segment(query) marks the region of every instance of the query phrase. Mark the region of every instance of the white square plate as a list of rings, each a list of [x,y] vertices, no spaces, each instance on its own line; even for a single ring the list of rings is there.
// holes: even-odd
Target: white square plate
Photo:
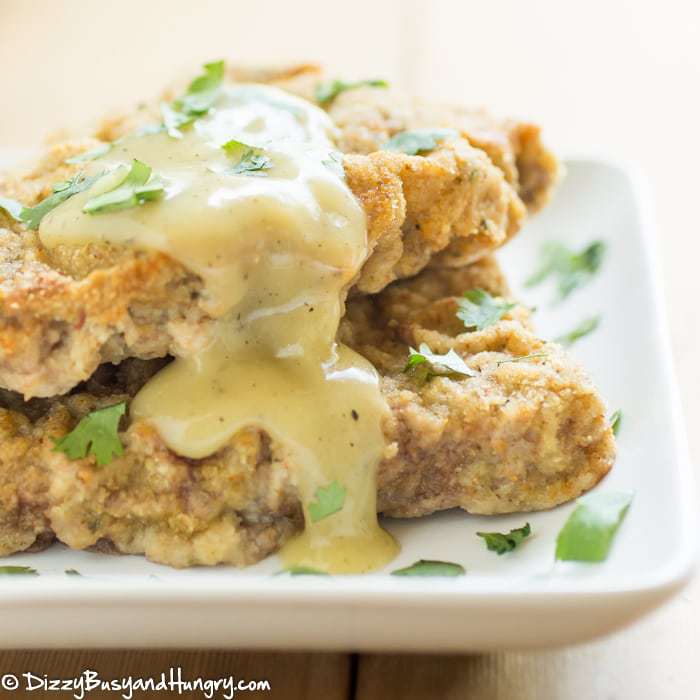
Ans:
[[[552,204],[530,224],[500,256],[515,292],[526,302],[539,305],[535,320],[542,337],[555,337],[591,315],[603,314],[600,329],[579,342],[572,350],[592,375],[612,410],[623,409],[617,464],[597,490],[632,490],[637,494],[607,561],[601,564],[554,564],[554,545],[557,532],[573,509],[571,504],[543,513],[486,518],[454,511],[416,520],[387,520],[386,525],[400,540],[403,550],[391,569],[424,558],[461,562],[468,575],[452,579],[417,579],[392,577],[386,572],[360,577],[271,576],[281,568],[275,556],[242,572],[226,567],[176,571],[133,557],[118,557],[71,551],[58,545],[43,553],[16,555],[0,563],[34,566],[41,577],[0,577],[0,618],[3,624],[2,647],[215,647],[446,651],[542,646],[578,641],[612,631],[659,605],[688,579],[695,559],[693,488],[656,269],[646,191],[637,179],[618,166],[591,160],[573,160]],[[577,248],[595,239],[605,239],[609,248],[600,274],[563,304],[550,307],[552,289],[522,290],[522,281],[536,266],[541,242],[555,238]],[[484,529],[505,531],[529,520],[534,534],[520,549],[502,558],[487,550],[474,532]],[[65,576],[66,568],[77,568],[84,577]]]

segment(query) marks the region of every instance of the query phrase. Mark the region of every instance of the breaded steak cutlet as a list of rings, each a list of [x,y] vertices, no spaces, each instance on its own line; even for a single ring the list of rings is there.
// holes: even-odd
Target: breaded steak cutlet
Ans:
[[[366,211],[370,253],[349,296],[378,292],[394,280],[416,274],[433,259],[437,264],[458,266],[478,259],[513,237],[522,224],[528,206],[534,209],[548,197],[556,178],[556,159],[542,146],[537,129],[528,124],[493,122],[489,131],[472,127],[464,112],[434,108],[435,126],[450,125],[457,133],[426,155],[410,155],[379,150],[386,138],[401,130],[429,124],[428,108],[381,88],[352,90],[338,96],[328,108],[339,129],[338,145],[344,152],[343,163],[348,184]],[[29,397],[61,395],[89,377],[100,363],[188,354],[206,342],[212,318],[202,280],[163,253],[95,244],[79,247],[44,248],[37,234],[12,221],[0,209],[0,385]],[[36,168],[21,176],[0,178],[0,194],[31,206],[51,194],[53,184],[75,175],[81,166],[65,164],[65,160],[97,145],[93,137],[56,145]],[[266,81],[309,97],[321,76],[314,67],[277,72],[236,72],[237,79]],[[112,142],[131,130],[159,120],[155,108],[145,106],[128,115],[105,121],[93,135]],[[357,105],[366,103],[371,108],[362,112]]]
[[[486,330],[467,332],[455,315],[457,299],[466,289],[479,288],[507,298],[510,294],[494,259],[487,258],[465,269],[427,270],[411,280],[396,282],[376,296],[350,299],[339,337],[374,363],[381,376],[381,390],[391,410],[383,426],[388,446],[378,471],[378,510],[393,516],[414,516],[454,507],[481,514],[519,512],[553,507],[590,489],[610,470],[614,457],[614,442],[602,402],[584,371],[555,344],[540,340],[529,326],[527,309],[519,305]],[[303,526],[300,503],[280,447],[254,425],[237,433],[223,449],[201,460],[185,459],[169,451],[151,425],[124,418],[120,435],[126,451],[106,466],[97,466],[92,456],[72,461],[53,449],[53,441],[71,431],[86,412],[129,399],[166,360],[128,360],[118,366],[104,365],[70,396],[26,402],[19,395],[5,392],[0,413],[0,555],[43,545],[54,536],[74,549],[93,547],[127,553],[144,553],[149,559],[178,567],[227,563],[241,566],[261,560]],[[417,347],[422,341],[441,354],[453,348],[475,371],[475,377],[441,376],[426,380],[404,371],[409,346]]]

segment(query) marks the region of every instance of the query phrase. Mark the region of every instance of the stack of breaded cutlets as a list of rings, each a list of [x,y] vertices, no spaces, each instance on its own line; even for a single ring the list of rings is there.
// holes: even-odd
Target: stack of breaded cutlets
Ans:
[[[369,359],[380,373],[382,391],[391,410],[383,426],[387,445],[378,473],[378,509],[389,516],[413,517],[456,506],[480,515],[546,509],[571,499],[595,485],[613,465],[615,447],[602,400],[582,369],[557,344],[541,339],[531,327],[528,307],[515,303],[500,319],[481,330],[467,329],[456,313],[464,291],[477,289],[513,302],[494,255],[549,198],[558,178],[558,161],[543,145],[536,125],[495,119],[486,112],[415,101],[384,87],[360,87],[342,92],[324,105],[337,126],[347,182],[366,210],[371,254],[349,292],[338,338]],[[237,433],[225,448],[201,460],[182,458],[168,449],[150,424],[122,416],[119,434],[124,453],[100,466],[92,455],[72,460],[54,445],[92,411],[131,399],[142,385],[172,357],[186,355],[200,346],[212,320],[199,302],[203,280],[163,253],[100,244],[46,249],[36,233],[0,211],[0,555],[43,548],[56,539],[73,548],[145,554],[149,559],[178,567],[224,563],[245,566],[270,554],[303,525],[301,506],[286,463],[271,438],[253,425]],[[55,182],[67,180],[81,168],[65,160],[154,120],[151,106],[103,121],[90,137],[56,144],[31,172],[0,177],[0,194],[31,206],[50,195]],[[317,67],[305,66],[282,70],[231,70],[230,79],[270,83],[312,100],[315,86],[324,78]],[[439,355],[454,350],[472,368],[474,376],[446,375],[421,380],[405,370],[409,349],[424,344]],[[449,128],[459,134],[421,156],[383,150],[382,145],[401,132],[427,128]]]

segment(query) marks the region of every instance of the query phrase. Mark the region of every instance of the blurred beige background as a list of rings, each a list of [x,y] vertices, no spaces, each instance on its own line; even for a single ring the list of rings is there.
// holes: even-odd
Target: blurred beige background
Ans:
[[[53,129],[83,121],[157,92],[165,81],[194,72],[202,62],[222,57],[245,63],[275,63],[300,60],[322,61],[339,77],[384,77],[416,93],[458,101],[487,104],[500,112],[530,117],[542,123],[549,142],[563,153],[591,153],[637,163],[650,179],[654,191],[661,272],[666,284],[672,340],[691,437],[691,457],[700,462],[700,325],[697,301],[700,296],[697,160],[700,155],[700,6],[688,1],[589,0],[585,3],[562,0],[432,0],[249,2],[214,0],[122,0],[113,3],[82,0],[0,0],[0,63],[1,68],[0,150],[31,148]],[[429,697],[438,686],[440,697],[542,700],[616,698],[688,700],[700,696],[695,670],[700,646],[700,596],[697,582],[671,605],[628,631],[602,642],[546,654],[503,654],[464,658],[360,657],[357,697]],[[333,670],[327,657],[313,656],[310,667]],[[276,662],[263,656],[258,665],[273,667]]]

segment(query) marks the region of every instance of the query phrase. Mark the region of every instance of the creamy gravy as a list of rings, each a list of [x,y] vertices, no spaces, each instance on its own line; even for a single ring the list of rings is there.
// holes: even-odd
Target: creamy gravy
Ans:
[[[202,277],[205,285],[203,304],[217,322],[209,346],[193,356],[176,359],[143,387],[130,406],[131,416],[152,422],[172,451],[189,458],[202,458],[222,448],[241,427],[256,425],[268,432],[279,447],[304,506],[306,531],[286,544],[281,554],[287,566],[306,566],[334,573],[368,571],[383,566],[396,555],[397,543],[377,524],[375,472],[385,446],[380,424],[386,409],[374,367],[350,349],[335,342],[345,291],[367,256],[366,224],[363,210],[330,157],[334,127],[325,113],[312,105],[269,86],[245,85],[224,88],[215,108],[175,137],[164,132],[127,135],[106,154],[85,166],[87,173],[107,172],[91,189],[73,196],[44,217],[39,230],[46,246],[85,244],[97,240],[163,251]],[[147,163],[166,185],[163,199],[116,212],[94,215],[82,213],[86,201],[118,184],[134,158]],[[269,170],[231,175],[232,158],[220,147],[232,138],[263,150],[270,161]],[[340,511],[312,523],[308,506],[334,481],[346,491]]]

